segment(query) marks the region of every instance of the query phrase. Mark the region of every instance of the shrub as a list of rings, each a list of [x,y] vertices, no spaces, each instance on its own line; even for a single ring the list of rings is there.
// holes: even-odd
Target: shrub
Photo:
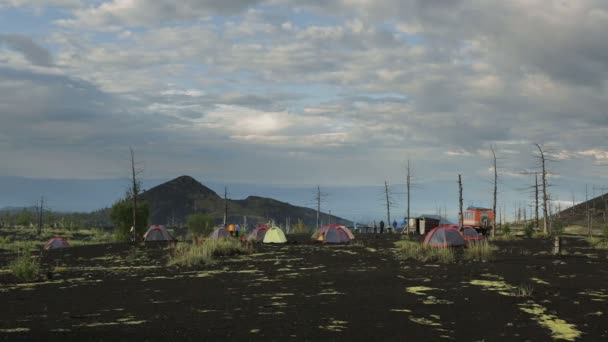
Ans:
[[[114,204],[111,209],[111,219],[114,226],[116,239],[119,241],[130,241],[130,230],[133,220],[133,215],[132,210],[133,206],[131,200],[122,200],[115,203]],[[137,223],[135,229],[137,237],[141,237],[145,232],[148,224],[149,210],[149,206],[144,202],[139,202],[136,213],[136,221]]]
[[[604,238],[592,237],[586,239],[589,244],[594,248],[599,249],[608,249],[608,239]]]
[[[192,236],[202,236],[207,235],[213,231],[214,224],[213,220],[210,216],[202,214],[195,214],[187,217],[187,224],[189,231]]]
[[[606,224],[602,229],[602,234],[604,239],[607,240],[608,240],[608,224]]]
[[[525,224],[524,230],[524,234],[527,238],[531,238],[534,234],[534,223],[531,222],[526,225]]]
[[[252,250],[249,244],[242,244],[239,240],[228,238],[226,239],[209,239],[200,244],[178,244],[171,252],[169,260],[169,265],[191,266],[211,263],[215,257],[238,255],[241,254],[250,254]]]
[[[303,222],[302,219],[298,219],[298,222],[294,225],[292,231],[291,229],[291,233],[296,234],[309,234],[311,231],[310,227],[306,226]]]
[[[489,261],[495,259],[494,252],[498,249],[488,242],[484,240],[480,241],[471,241],[467,249],[465,249],[464,256],[465,260],[478,261]]]
[[[551,236],[561,236],[563,233],[564,227],[561,221],[554,221],[551,227]]]
[[[502,227],[502,231],[503,235],[510,235],[511,233],[511,227],[509,223],[507,223]]]
[[[411,259],[425,262],[428,261],[434,261],[444,263],[450,263],[455,261],[455,254],[453,250],[449,248],[436,248],[425,245],[415,241],[405,240],[401,240],[395,243],[402,258],[407,259]]]
[[[9,267],[14,276],[21,281],[26,282],[30,282],[38,278],[40,271],[40,266],[38,260],[33,258],[29,252],[25,251],[18,254],[17,258],[10,263]]]

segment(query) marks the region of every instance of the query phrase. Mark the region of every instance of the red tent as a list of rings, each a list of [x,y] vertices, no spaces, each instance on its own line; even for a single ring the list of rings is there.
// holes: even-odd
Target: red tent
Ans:
[[[266,233],[266,232],[271,228],[266,225],[258,225],[249,236],[251,240],[259,241],[263,241],[264,238]]]
[[[166,228],[165,226],[159,225],[155,225],[150,227],[144,235],[143,237],[144,241],[173,241],[174,239]]]
[[[453,247],[466,246],[466,242],[462,234],[455,228],[438,226],[432,229],[427,235],[423,243],[432,247],[444,248],[449,247]]]
[[[483,235],[479,234],[476,229],[470,226],[464,226],[460,231],[466,241],[480,241],[484,239]]]
[[[325,243],[347,243],[355,238],[351,231],[347,227],[335,224],[331,224],[319,228],[312,236],[313,239]]]
[[[65,248],[70,247],[70,246],[66,239],[61,237],[53,237],[46,242],[44,248],[46,250],[52,249]]]

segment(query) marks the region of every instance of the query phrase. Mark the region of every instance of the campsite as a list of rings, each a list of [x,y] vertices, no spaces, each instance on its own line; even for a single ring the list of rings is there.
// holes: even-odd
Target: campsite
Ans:
[[[0,336],[2,340],[80,340],[94,337],[99,340],[336,340],[451,340],[482,341],[511,340],[548,341],[602,340],[608,338],[608,328],[605,324],[608,295],[608,267],[606,251],[593,249],[583,238],[564,237],[562,256],[551,255],[552,239],[516,237],[507,241],[494,241],[497,251],[494,260],[483,262],[458,260],[451,263],[425,262],[401,259],[395,244],[403,238],[397,234],[357,234],[349,244],[333,244],[316,242],[308,234],[290,235],[284,244],[255,243],[250,254],[217,258],[213,263],[188,267],[168,266],[170,246],[160,242],[96,244],[49,250],[40,256],[45,280],[26,283],[15,282],[5,271],[1,273],[0,299],[5,308],[1,313]],[[4,251],[0,256],[0,265],[5,268],[12,254]]]

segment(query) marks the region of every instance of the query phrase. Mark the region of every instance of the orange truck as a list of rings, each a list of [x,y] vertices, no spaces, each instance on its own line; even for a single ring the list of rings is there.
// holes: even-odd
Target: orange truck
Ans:
[[[494,228],[495,223],[495,219],[494,214],[492,209],[477,207],[468,207],[463,214],[463,225],[472,227],[482,234],[486,235],[488,231]]]

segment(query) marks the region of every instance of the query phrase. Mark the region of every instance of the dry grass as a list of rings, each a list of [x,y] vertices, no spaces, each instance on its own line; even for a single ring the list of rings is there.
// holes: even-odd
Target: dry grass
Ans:
[[[494,252],[497,251],[497,247],[494,246],[490,243],[484,240],[480,241],[471,241],[467,249],[465,249],[464,256],[465,260],[478,261],[489,261],[494,260],[495,257]]]
[[[429,261],[434,262],[447,263],[451,263],[455,261],[455,254],[453,250],[449,248],[436,248],[425,245],[415,241],[402,240],[395,243],[401,257],[405,259],[411,259],[425,262]]]
[[[212,239],[206,240],[200,244],[179,244],[171,250],[169,261],[169,265],[191,266],[196,265],[212,263],[215,258],[223,256],[228,256],[244,254],[250,254],[252,250],[249,244],[243,244],[239,241],[231,238],[225,239]]]

